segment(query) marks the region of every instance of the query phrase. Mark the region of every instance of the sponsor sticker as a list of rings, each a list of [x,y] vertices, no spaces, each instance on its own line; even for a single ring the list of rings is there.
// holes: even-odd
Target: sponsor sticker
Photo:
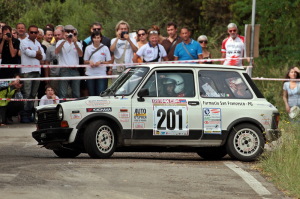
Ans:
[[[86,108],[86,111],[89,112],[111,112],[112,110],[112,108],[110,107],[103,107],[99,108]]]
[[[81,114],[79,113],[72,113],[71,115],[71,119],[81,119]]]
[[[204,108],[203,111],[203,124],[204,134],[221,134],[221,109],[219,108]]]

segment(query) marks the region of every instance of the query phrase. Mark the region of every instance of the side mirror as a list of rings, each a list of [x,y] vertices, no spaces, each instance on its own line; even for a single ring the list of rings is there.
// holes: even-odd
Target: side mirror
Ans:
[[[142,97],[149,96],[149,92],[148,88],[142,88],[137,94],[137,96],[140,98],[136,99],[140,102],[142,102],[146,100]]]

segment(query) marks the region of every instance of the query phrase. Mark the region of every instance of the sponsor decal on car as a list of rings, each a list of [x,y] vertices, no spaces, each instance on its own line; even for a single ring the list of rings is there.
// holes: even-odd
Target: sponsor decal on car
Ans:
[[[112,110],[112,108],[110,107],[104,107],[100,108],[86,108],[86,111],[89,112],[111,112]]]

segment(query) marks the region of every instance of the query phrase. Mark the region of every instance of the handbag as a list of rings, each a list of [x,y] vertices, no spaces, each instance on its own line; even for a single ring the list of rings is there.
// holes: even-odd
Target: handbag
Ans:
[[[127,47],[128,41],[126,41],[125,46],[125,48],[123,52],[121,57],[119,58],[121,59],[116,59],[115,57],[115,63],[118,64],[123,64],[125,60],[125,55]],[[116,65],[117,72],[122,72],[127,68],[123,65],[118,65],[117,67]]]

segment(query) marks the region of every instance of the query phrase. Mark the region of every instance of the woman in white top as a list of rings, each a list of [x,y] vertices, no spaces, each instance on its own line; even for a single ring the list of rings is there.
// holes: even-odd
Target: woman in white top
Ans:
[[[91,36],[92,40],[92,44],[86,47],[86,48],[84,56],[84,63],[90,65],[86,69],[85,75],[90,76],[105,76],[107,75],[106,71],[106,66],[102,64],[110,64],[111,62],[111,56],[108,47],[101,43],[102,39],[102,34],[99,32],[93,32]],[[107,79],[91,79],[87,80],[87,86],[89,91],[89,95],[92,96],[96,96],[106,89],[107,81]]]
[[[286,76],[286,79],[291,79],[291,81],[288,81],[284,82],[283,87],[283,99],[287,113],[289,113],[291,108],[294,106],[296,106],[300,107],[300,82],[298,81],[292,81],[300,78],[300,69],[299,71],[298,67],[293,67],[291,68],[290,68]]]
[[[152,29],[148,30],[149,40],[148,44],[142,46],[137,52],[134,56],[133,60],[136,64],[137,63],[139,58],[142,57],[143,57],[143,62],[159,62],[163,60],[165,61],[169,61],[168,60],[167,54],[163,46],[159,44],[159,35],[157,31]]]

